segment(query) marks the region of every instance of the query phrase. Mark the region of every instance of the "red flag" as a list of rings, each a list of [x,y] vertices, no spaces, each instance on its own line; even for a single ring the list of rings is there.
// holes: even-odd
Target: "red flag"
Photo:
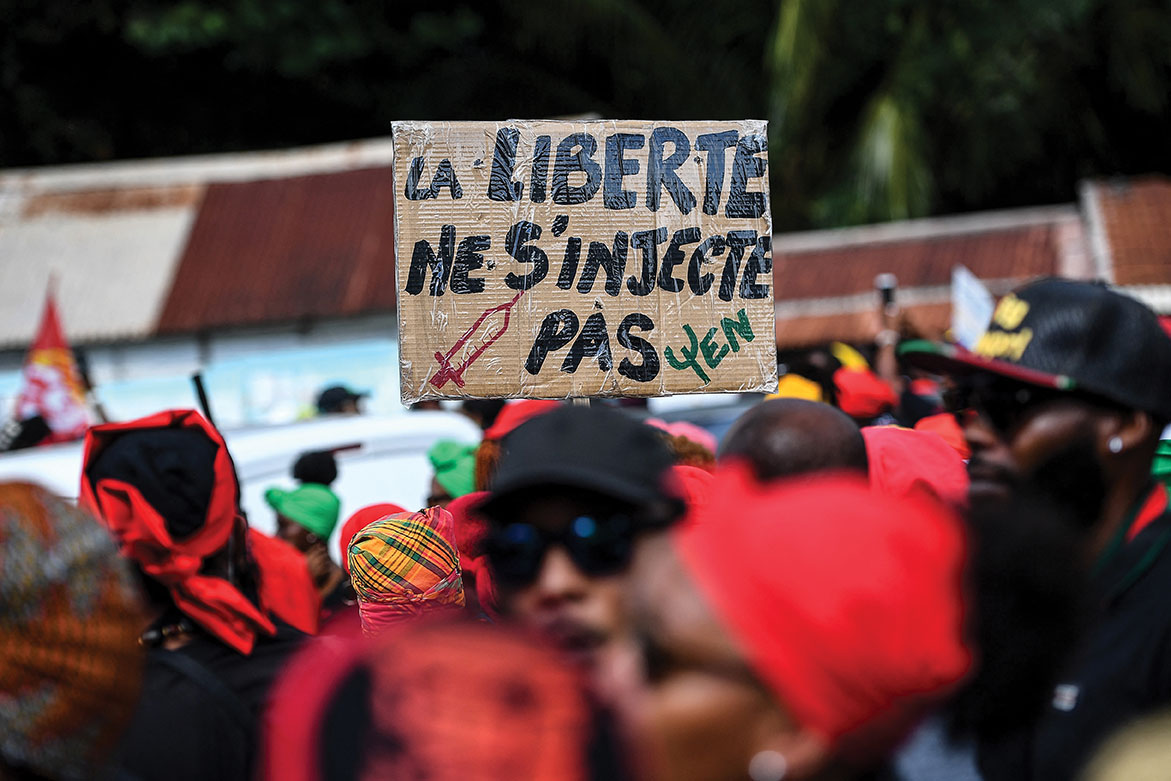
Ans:
[[[23,369],[24,384],[16,403],[15,418],[21,421],[37,415],[42,415],[52,432],[49,442],[67,441],[83,437],[89,424],[81,380],[73,354],[63,335],[52,291],[50,288],[38,333],[26,357]]]

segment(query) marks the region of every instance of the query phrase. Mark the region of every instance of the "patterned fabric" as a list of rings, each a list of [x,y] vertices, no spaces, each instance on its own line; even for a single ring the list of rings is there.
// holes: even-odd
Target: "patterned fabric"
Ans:
[[[535,638],[502,626],[477,622],[424,620],[401,625],[368,643],[313,643],[286,669],[275,691],[265,729],[261,778],[283,781],[317,781],[328,778],[379,779],[427,779],[431,781],[582,781],[587,778],[613,778],[615,773],[592,772],[590,749],[601,746],[593,740],[594,715],[576,668]],[[351,689],[354,677],[360,677],[362,689]]]
[[[146,623],[130,567],[119,556],[107,532],[92,517],[30,484],[4,483],[0,485],[0,754],[8,764],[25,767],[47,777],[69,779],[95,776],[131,716],[138,695],[143,658],[136,639]]]
[[[454,541],[453,517],[444,509],[433,507],[420,512],[394,514],[368,525],[356,535],[349,549],[350,575],[357,597],[364,632],[368,635],[379,634],[386,626],[404,618],[442,607],[460,607],[464,605],[464,593],[458,553]]]
[[[398,505],[387,503],[380,503],[363,507],[351,515],[344,523],[338,537],[340,561],[347,575],[349,575],[349,547],[357,533],[369,524],[391,514],[408,512],[404,508]]]
[[[393,739],[374,741],[361,774],[362,781],[385,778],[482,779],[542,779],[569,781],[586,776],[585,740],[590,728],[588,708],[573,667],[527,638],[481,624],[421,627],[408,635],[380,640],[371,656],[372,691],[370,699],[375,730]]]

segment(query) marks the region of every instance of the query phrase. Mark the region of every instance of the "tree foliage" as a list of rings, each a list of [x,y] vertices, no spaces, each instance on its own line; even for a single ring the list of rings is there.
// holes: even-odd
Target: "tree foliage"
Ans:
[[[178,0],[0,1],[0,167],[267,148],[385,135],[398,118],[475,119],[581,115],[666,119],[768,117],[774,215],[778,228],[827,226],[965,210],[1072,200],[1079,177],[1170,170],[1168,79],[1171,74],[1171,0],[749,0],[716,4],[706,0],[484,0],[406,0],[392,4],[363,0]]]
[[[1171,75],[1171,5],[1164,0],[959,0],[943,3],[920,0],[849,3],[838,0],[786,0],[781,5],[767,51],[773,147],[798,153],[779,161],[773,156],[773,192],[795,195],[784,218],[793,224],[836,225],[920,216],[934,213],[1073,200],[1077,179],[1092,175],[1170,170],[1171,154],[1153,138],[1171,132],[1166,83]]]

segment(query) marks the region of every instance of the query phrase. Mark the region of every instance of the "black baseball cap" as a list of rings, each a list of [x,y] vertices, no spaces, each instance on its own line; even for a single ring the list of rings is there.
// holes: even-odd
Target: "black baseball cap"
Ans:
[[[619,411],[602,407],[563,407],[527,421],[505,437],[490,497],[480,506],[485,515],[498,518],[528,492],[548,485],[585,489],[661,516],[657,520],[670,520],[682,512],[683,502],[665,487],[674,459],[662,436],[653,428]]]
[[[356,401],[367,396],[369,394],[356,392],[344,386],[337,385],[326,388],[319,394],[316,404],[319,413],[331,413],[340,411],[343,405],[351,401]]]
[[[958,345],[915,340],[902,344],[898,353],[910,364],[934,373],[955,376],[989,373],[1044,387],[1091,394],[1132,409],[1148,412],[1164,420],[1171,420],[1171,340],[1149,308],[1133,298],[1111,290],[1104,283],[1045,278],[1026,285],[1003,297],[995,310],[991,323],[971,352]]]

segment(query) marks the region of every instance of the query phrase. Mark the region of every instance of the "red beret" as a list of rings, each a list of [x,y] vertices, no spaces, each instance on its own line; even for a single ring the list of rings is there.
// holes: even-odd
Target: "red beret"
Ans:
[[[523,400],[507,404],[501,411],[492,426],[484,431],[484,440],[499,440],[523,423],[536,416],[552,411],[560,406],[560,402],[552,400]]]
[[[888,748],[912,727],[924,702],[948,690],[968,672],[972,656],[962,641],[964,612],[962,593],[965,542],[959,521],[938,503],[891,497],[873,492],[865,481],[853,476],[825,475],[772,485],[757,484],[748,471],[734,466],[718,473],[705,509],[694,521],[677,527],[672,538],[686,567],[726,628],[745,650],[749,663],[800,725],[834,744],[849,736]]]
[[[861,429],[866,445],[871,486],[881,492],[897,496],[911,496],[918,491],[954,507],[966,505],[969,480],[965,464],[960,455],[939,436],[929,431],[919,431],[893,426],[866,426]]]
[[[834,383],[837,391],[838,405],[841,410],[852,417],[859,418],[873,418],[894,407],[898,400],[892,388],[874,373],[865,369],[841,368],[834,373]]]

